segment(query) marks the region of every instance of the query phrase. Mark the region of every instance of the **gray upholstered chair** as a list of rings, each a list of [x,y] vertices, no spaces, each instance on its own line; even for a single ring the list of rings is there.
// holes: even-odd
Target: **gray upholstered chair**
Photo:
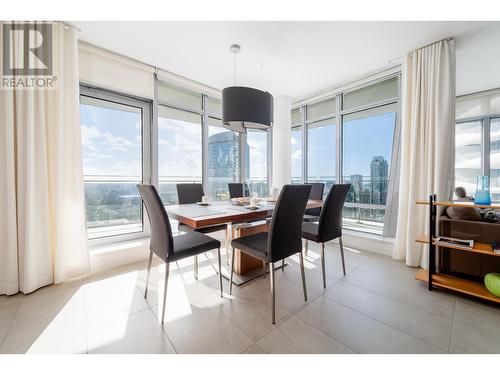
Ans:
[[[230,199],[244,197],[249,196],[248,186],[244,183],[228,183],[228,187],[230,198]]]
[[[271,292],[272,324],[275,324],[275,296],[274,263],[284,259],[299,252],[304,299],[307,301],[307,297],[302,250],[301,230],[302,226],[302,219],[308,200],[311,188],[311,185],[285,185],[281,191],[275,206],[269,226],[269,231],[254,234],[236,239],[231,242],[232,251],[229,293],[232,294],[232,283],[234,267],[234,248],[261,260],[269,265]]]
[[[180,183],[176,185],[179,204],[194,204],[198,202],[201,202],[204,195],[202,184],[196,183]],[[228,248],[229,232],[229,225],[224,224],[193,229],[191,226],[183,224],[179,222],[178,225],[178,231],[185,233],[195,230],[196,231],[205,234],[213,233],[219,231],[225,231],[225,247]],[[195,278],[198,278],[198,260],[196,255],[194,261],[194,270]]]
[[[314,200],[323,200],[324,183],[311,183],[312,188],[310,194],[309,199]],[[321,210],[321,206],[317,208],[309,208],[305,210],[303,221],[308,222],[315,222],[319,220]]]
[[[149,280],[152,263],[153,253],[165,262],[166,266],[162,316],[161,321],[163,325],[165,315],[167,291],[170,263],[188,257],[194,256],[215,249],[218,251],[218,258],[220,293],[222,298],[223,292],[221,266],[220,242],[213,238],[195,231],[173,237],[167,212],[156,189],[153,185],[145,184],[139,184],[137,187],[146,207],[151,227],[150,252],[147,271],[146,285],[144,298],[147,298]]]
[[[343,273],[345,276],[345,263],[342,238],[342,211],[347,194],[352,184],[335,184],[330,190],[324,202],[320,215],[318,223],[312,222],[304,222],[302,226],[302,236],[306,241],[310,240],[320,244],[321,252],[321,259],[323,282],[323,287],[326,288],[325,260],[324,249],[324,243],[334,239],[339,238],[340,249],[343,269]]]

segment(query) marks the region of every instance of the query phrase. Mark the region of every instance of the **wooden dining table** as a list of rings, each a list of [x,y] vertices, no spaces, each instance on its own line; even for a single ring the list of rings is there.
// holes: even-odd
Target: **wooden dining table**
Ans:
[[[248,205],[240,205],[230,201],[217,201],[211,202],[207,205],[191,204],[169,205],[165,206],[169,217],[193,228],[193,229],[224,224],[229,224],[228,228],[229,232],[229,243],[232,239],[268,230],[268,223],[265,219],[271,216],[275,205],[275,200],[263,198],[261,199],[257,209],[250,209]],[[265,270],[263,267],[262,261],[241,252],[236,249],[235,254],[235,264],[234,271],[237,276],[235,279],[235,284],[241,284],[261,275]],[[322,207],[323,200],[309,200],[306,207],[309,208],[317,208]],[[228,269],[223,272],[224,276],[228,276]]]

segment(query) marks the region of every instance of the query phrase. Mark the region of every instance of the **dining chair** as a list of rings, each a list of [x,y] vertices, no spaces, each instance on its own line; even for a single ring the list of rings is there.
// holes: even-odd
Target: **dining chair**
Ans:
[[[304,222],[302,226],[302,236],[306,241],[310,240],[320,244],[321,252],[321,260],[323,283],[323,287],[326,288],[325,260],[324,249],[324,243],[337,238],[339,238],[341,257],[343,270],[343,274],[346,275],[344,254],[342,238],[342,211],[347,194],[352,184],[335,184],[330,190],[323,204],[318,222]]]
[[[164,323],[170,263],[216,249],[218,254],[218,269],[220,289],[220,294],[223,298],[223,289],[222,282],[220,242],[211,237],[195,231],[179,235],[173,237],[169,219],[166,210],[156,189],[153,185],[147,184],[138,184],[137,187],[146,207],[151,227],[150,252],[147,271],[146,284],[144,298],[147,298],[148,287],[152,263],[153,254],[156,254],[166,265],[161,324]]]
[[[301,237],[302,219],[308,200],[311,188],[311,185],[294,185],[290,184],[283,187],[276,203],[269,226],[269,232],[262,232],[235,239],[231,241],[231,265],[229,289],[229,294],[232,294],[232,284],[234,269],[235,249],[236,249],[261,260],[269,265],[271,296],[272,324],[275,324],[275,290],[274,263],[284,259],[294,254],[299,253],[304,300],[307,301],[307,296],[302,249],[302,241]]]
[[[198,183],[180,183],[176,185],[178,200],[178,204],[194,204],[202,201],[202,197],[205,195],[202,184]],[[196,231],[200,233],[207,234],[225,230],[225,247],[228,248],[230,226],[226,224],[223,224],[195,229],[188,225],[178,222],[178,231],[185,233],[193,231]],[[195,255],[194,264],[194,270],[195,278],[198,279],[198,259]]]
[[[228,183],[228,187],[230,199],[243,197],[245,196],[244,191],[244,184],[242,183]]]
[[[309,199],[314,200],[323,200],[324,183],[309,183],[312,187]],[[305,210],[303,221],[310,222],[314,222],[319,220],[319,216],[321,211],[321,207],[316,208],[309,208]]]

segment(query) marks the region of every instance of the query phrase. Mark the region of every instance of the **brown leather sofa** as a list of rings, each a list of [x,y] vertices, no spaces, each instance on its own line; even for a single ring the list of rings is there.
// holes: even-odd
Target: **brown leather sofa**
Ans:
[[[492,272],[500,272],[500,257],[496,257],[463,251],[458,251],[446,249],[439,249],[439,264],[440,272],[455,274],[464,277],[482,279],[485,274]],[[490,243],[495,241],[500,242],[500,224],[490,223],[482,221],[473,221],[453,219],[449,217],[444,213],[439,219],[439,235],[449,237],[464,239],[471,239],[478,242],[483,242]]]

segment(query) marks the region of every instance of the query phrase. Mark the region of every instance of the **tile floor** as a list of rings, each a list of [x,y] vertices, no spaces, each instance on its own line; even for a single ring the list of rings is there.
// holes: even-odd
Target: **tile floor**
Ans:
[[[493,305],[442,291],[428,292],[424,285],[414,280],[415,270],[381,255],[346,249],[347,276],[342,276],[339,250],[336,244],[329,244],[326,251],[327,289],[322,288],[318,247],[311,244],[306,264],[306,276],[309,300],[303,301],[298,257],[291,257],[284,271],[276,270],[277,300],[277,325],[270,325],[269,277],[258,279],[243,286],[233,288],[233,296],[220,297],[215,269],[216,257],[211,253],[200,257],[199,281],[194,280],[191,258],[172,265],[168,291],[166,324],[162,327],[157,320],[161,307],[159,294],[163,289],[164,266],[155,260],[147,301],[143,298],[146,261],[59,285],[43,288],[32,295],[0,296],[0,353],[500,353],[500,309]]]

